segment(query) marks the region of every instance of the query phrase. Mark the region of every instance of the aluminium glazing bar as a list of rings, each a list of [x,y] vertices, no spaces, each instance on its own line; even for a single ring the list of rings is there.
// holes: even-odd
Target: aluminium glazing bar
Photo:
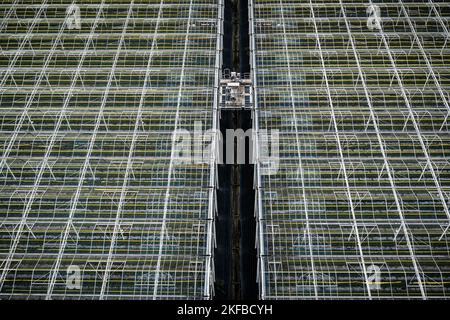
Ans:
[[[371,119],[374,125],[374,129],[377,135],[377,138],[383,158],[384,164],[384,168],[386,171],[394,197],[398,213],[401,220],[401,228],[404,233],[415,269],[417,277],[421,277],[417,269],[417,259],[415,256],[410,240],[410,236],[407,228],[406,223],[395,184],[391,167],[386,155],[385,148],[378,125],[378,121],[372,106],[372,102],[366,83],[365,76],[362,70],[358,53],[357,54],[356,48],[351,31],[342,2],[342,0],[339,0],[341,5],[343,17],[349,34],[349,38],[352,48],[357,66],[358,66],[360,79],[363,86],[371,117]],[[422,296],[424,296],[424,291],[422,286],[420,286]]]
[[[171,144],[171,154],[169,166],[163,211],[162,224],[159,237],[159,251],[153,288],[153,300],[157,299],[159,282],[161,270],[161,262],[164,245],[164,239],[166,231],[166,223],[170,192],[171,182],[175,156],[176,148],[175,149],[176,135],[173,133]],[[189,11],[184,42],[184,49],[181,68],[179,89],[178,90],[177,103],[174,124],[174,133],[176,132],[179,121],[179,111],[182,100],[182,95],[185,72],[186,59],[189,36],[190,36],[190,31],[192,15],[193,0],[191,0],[189,6]]]
[[[0,25],[0,31],[1,31],[7,26],[9,21],[11,18],[11,16],[16,14],[15,11],[19,0],[15,0],[14,3],[11,4],[10,3],[8,12],[5,17],[4,16]]]
[[[264,223],[262,198],[261,165],[259,159],[259,148],[257,147],[259,144],[258,136],[259,128],[259,123],[258,92],[256,61],[256,46],[255,37],[256,35],[254,26],[255,24],[254,11],[255,9],[254,0],[249,0],[249,25],[250,47],[250,64],[253,89],[253,113],[254,117],[253,121],[255,134],[254,135],[254,156],[256,160],[255,169],[255,186],[256,190],[255,209],[257,224],[257,236],[256,242],[258,249],[258,271],[259,295],[262,300],[266,299],[266,273],[264,259],[266,255],[264,236]]]
[[[447,100],[448,98],[444,93],[441,84],[437,78],[432,66],[418,36],[407,11],[404,6],[402,0],[399,0],[400,5],[403,12],[407,19],[410,28],[414,36],[416,42],[419,47],[422,54],[424,60],[427,66],[429,73],[432,77],[436,87],[438,90],[441,98],[447,110],[447,116],[443,123],[445,123],[447,118],[450,113],[450,108]],[[444,210],[446,214],[449,219],[449,226],[450,224],[450,214],[447,202],[442,191],[442,187],[438,179],[432,162],[427,153],[425,153],[427,160],[427,164],[437,189],[437,191],[442,202]]]
[[[34,18],[18,48],[12,60],[8,63],[8,68],[3,75],[0,81],[0,92],[5,90],[5,84],[8,78],[12,73],[17,62],[20,56],[22,56],[24,49],[26,43],[29,43],[29,39],[31,38],[32,32],[38,20],[38,17],[44,12],[48,0],[44,0],[43,4],[39,9]],[[17,123],[13,133],[12,138],[3,153],[0,164],[0,172],[2,172],[5,165],[8,169],[7,159],[12,148],[19,131],[20,131],[22,123],[28,115],[27,113],[27,109],[25,108],[20,118],[19,119],[19,123]],[[39,79],[42,77],[44,69],[43,69]],[[31,94],[37,94],[34,90]],[[62,31],[65,27],[63,24]],[[32,95],[33,99],[35,97]],[[1,289],[1,282],[0,287]]]
[[[419,128],[417,122],[404,86],[396,65],[396,63],[389,49],[389,45],[386,38],[382,25],[380,24],[379,34],[381,35],[382,42],[387,50],[388,56],[393,69],[394,74],[399,86],[401,93],[409,112],[409,116],[413,123],[414,128],[427,162],[430,168],[432,168],[432,166],[429,155]],[[403,230],[409,247],[413,258],[413,263],[417,279],[423,299],[426,299],[426,294],[424,289],[423,282],[417,261],[412,248],[410,238],[408,234],[408,230],[403,223]],[[369,0],[371,5],[373,5],[372,0]]]
[[[144,90],[141,95],[138,109],[134,126],[133,134],[129,149],[125,173],[122,184],[120,196],[116,213],[113,232],[111,238],[107,261],[104,273],[102,277],[102,284],[99,299],[102,300],[105,298],[107,288],[113,263],[114,263],[113,258],[117,237],[121,229],[120,222],[122,211],[127,193],[127,189],[129,181],[130,172],[132,171],[133,161],[133,155],[135,151],[135,147],[142,122],[142,111],[145,95]],[[147,65],[147,70],[144,81],[143,88],[147,87],[149,80],[149,74],[150,76],[149,68],[152,62],[152,56],[150,56]],[[124,33],[127,28],[131,16],[133,11],[134,0],[133,0],[130,5],[124,27]],[[160,16],[161,9],[158,14]],[[120,46],[118,51],[120,51]]]
[[[308,206],[305,188],[305,183],[304,170],[302,160],[300,141],[299,137],[298,120],[295,103],[293,86],[292,81],[292,76],[290,64],[290,57],[288,48],[288,44],[286,34],[286,21],[284,15],[283,2],[280,0],[281,18],[282,19],[284,46],[284,53],[286,57],[286,61],[288,73],[288,77],[290,94],[290,103],[293,117],[295,134],[296,138],[296,142],[297,156],[298,156],[300,177],[302,190],[304,214],[305,214],[306,224],[305,230],[308,241],[308,246],[310,255],[311,271],[313,279],[314,294],[316,299],[318,299],[317,278],[315,267],[313,251],[309,217],[308,212]]]
[[[123,41],[123,36],[118,45],[118,49],[110,73],[109,79],[99,111],[88,149],[78,182],[76,191],[71,203],[69,215],[65,226],[58,253],[55,263],[50,272],[49,284],[47,290],[46,299],[49,300],[51,299],[55,283],[59,272],[62,259],[67,243],[69,236],[70,229],[74,229],[73,222],[74,215],[76,211],[78,202],[87,172],[89,167],[92,174],[93,174],[92,170],[90,167],[90,162],[93,145],[99,128],[104,108],[109,91],[110,86],[113,77],[114,71]],[[105,0],[102,0],[97,12],[96,19],[91,29],[90,36],[86,44],[78,66],[81,67],[86,56],[86,52],[90,46],[93,39],[93,35],[98,25],[101,14],[105,4]],[[78,75],[74,76],[74,81],[76,81]]]
[[[51,174],[51,169],[48,160],[53,147],[62,122],[65,115],[65,108],[67,105],[62,108],[56,125],[49,142],[48,142],[45,154],[34,182],[33,188],[28,196],[26,206],[23,212],[21,222],[17,227],[16,232],[7,257],[3,266],[3,270],[0,279],[0,290],[2,289],[6,276],[9,271],[10,266],[21,237],[23,231],[27,224],[26,220],[31,209],[45,170],[48,169]],[[53,43],[52,48],[44,63],[42,71],[27,102],[19,122],[18,126],[9,142],[8,146],[3,155],[4,159],[8,157],[11,150],[19,133],[20,127],[22,124],[26,114],[34,99],[35,94],[38,92],[38,88],[45,74],[46,69],[53,55],[55,47],[56,47],[67,24],[63,23]]]
[[[216,42],[215,70],[213,102],[212,119],[212,131],[215,133],[212,139],[210,159],[210,172],[209,191],[208,224],[206,252],[208,257],[206,261],[205,272],[205,282],[203,294],[205,298],[210,299],[212,294],[214,278],[213,269],[213,252],[215,245],[215,231],[214,218],[216,210],[216,194],[215,189],[217,185],[217,177],[218,143],[219,121],[218,123],[219,92],[220,78],[222,62],[222,49],[224,6],[224,0],[219,0],[218,5],[218,14],[216,22],[217,34]]]
[[[357,222],[351,192],[344,156],[339,134],[339,131],[336,119],[333,101],[331,95],[326,68],[322,51],[319,35],[317,24],[315,18],[314,8],[312,4],[312,0],[310,0],[310,8],[316,35],[317,46],[318,48],[321,62],[323,75],[325,82],[326,90],[330,108],[331,108],[332,119],[335,131],[336,141],[338,146],[338,150],[340,157],[341,167],[344,176],[349,203],[352,216],[354,230],[361,261],[360,261],[362,270],[369,299],[371,299],[371,288],[369,282],[365,260],[363,251]]]

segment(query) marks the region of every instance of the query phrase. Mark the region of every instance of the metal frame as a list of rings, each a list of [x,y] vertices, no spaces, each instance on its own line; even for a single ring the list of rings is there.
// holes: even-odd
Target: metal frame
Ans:
[[[179,163],[174,160],[174,130],[180,128],[193,131],[195,121],[202,121],[204,129],[217,128],[217,108],[219,73],[221,68],[223,0],[193,0],[189,2],[141,1],[107,3],[103,0],[77,2],[81,12],[82,26],[80,30],[66,28],[66,9],[73,1],[44,1],[41,5],[13,1],[0,4],[1,25],[0,44],[0,103],[2,110],[0,125],[0,143],[4,146],[1,160],[0,209],[0,298],[87,299],[210,299],[213,295],[214,270],[213,265],[216,170],[215,155],[203,162]],[[68,269],[72,265],[80,267],[81,289],[67,287]]]
[[[445,16],[444,4],[436,2],[386,2],[336,1],[306,2],[253,0],[250,4],[250,31],[254,90],[255,128],[280,130],[280,169],[275,175],[263,176],[256,165],[255,174],[258,202],[256,213],[258,220],[259,279],[262,299],[420,299],[447,298],[449,294],[448,205],[450,188],[447,145],[448,141],[448,70],[444,70],[449,50],[447,45],[449,17]],[[372,3],[381,7],[382,30],[368,30],[366,7]],[[374,271],[377,267],[380,271],[379,281]]]

